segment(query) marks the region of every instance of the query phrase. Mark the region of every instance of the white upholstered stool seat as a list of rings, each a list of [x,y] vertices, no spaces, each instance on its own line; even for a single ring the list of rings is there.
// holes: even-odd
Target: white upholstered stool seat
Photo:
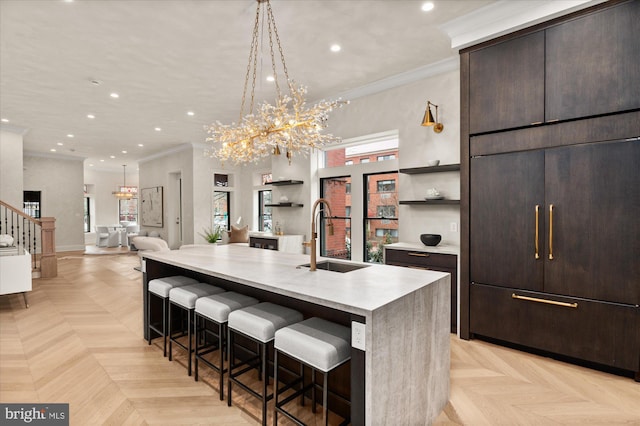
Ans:
[[[323,375],[323,414],[324,424],[328,424],[328,375],[331,371],[349,361],[351,357],[351,328],[319,318],[314,317],[279,329],[275,332],[274,347],[274,379],[275,395],[274,424],[277,424],[278,414],[283,414],[299,424],[305,424],[300,420],[282,407],[297,397],[302,396],[308,389],[312,389],[312,411],[315,412],[315,373],[311,374],[312,382],[305,387],[303,375],[278,390],[278,363],[279,355],[283,353],[289,357],[305,365],[311,367],[312,371],[319,370]],[[301,388],[283,400],[279,401],[280,394],[299,383]],[[349,418],[344,421],[348,423]]]
[[[166,358],[168,319],[169,293],[172,288],[198,283],[196,279],[183,276],[172,276],[154,279],[148,282],[147,303],[147,307],[148,341],[150,346],[152,339],[152,331],[160,334],[163,338],[163,353]],[[151,296],[162,298],[162,310],[161,327],[156,326],[152,320]]]
[[[273,398],[273,394],[267,394],[267,388],[270,374],[267,370],[269,354],[268,345],[273,341],[276,330],[302,320],[304,316],[298,311],[282,306],[266,302],[233,311],[229,314],[228,321],[229,371],[228,379],[227,402],[231,407],[232,384],[236,384],[250,394],[262,401],[262,424],[266,425],[268,401]],[[234,334],[240,334],[257,344],[257,350],[254,357],[247,360],[236,363],[234,352]],[[258,368],[262,384],[262,392],[257,392],[240,381],[238,377],[253,368]]]
[[[197,298],[205,297],[210,295],[224,292],[224,289],[205,283],[196,283],[174,288],[170,290],[169,297],[170,301],[187,309],[194,309]]]
[[[199,367],[199,360],[203,363],[219,373],[219,388],[220,400],[224,399],[224,373],[228,371],[224,366],[224,359],[226,343],[227,323],[229,314],[233,311],[260,303],[256,298],[230,291],[197,299],[195,304],[194,319],[196,337],[195,342],[195,358],[194,379],[198,381]],[[219,349],[219,364],[215,365],[204,356]],[[207,323],[212,324],[218,327],[207,327]]]
[[[187,351],[187,371],[189,376],[191,376],[191,367],[192,359],[191,355],[193,351],[192,340],[192,321],[193,313],[197,299],[211,295],[224,292],[224,289],[205,283],[196,283],[178,287],[171,289],[169,293],[169,328],[169,360],[172,361],[172,351],[174,342],[179,347]],[[185,326],[180,328],[177,335],[173,330],[175,321],[171,319],[175,309],[179,309],[181,315],[186,314]],[[187,337],[187,344],[182,344],[178,339],[185,336]]]

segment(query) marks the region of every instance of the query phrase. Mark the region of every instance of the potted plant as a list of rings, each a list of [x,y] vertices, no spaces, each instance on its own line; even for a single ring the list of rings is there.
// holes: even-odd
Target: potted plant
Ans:
[[[223,229],[219,226],[217,226],[213,228],[206,228],[204,229],[204,233],[199,233],[199,235],[203,237],[208,243],[215,243],[222,237]]]

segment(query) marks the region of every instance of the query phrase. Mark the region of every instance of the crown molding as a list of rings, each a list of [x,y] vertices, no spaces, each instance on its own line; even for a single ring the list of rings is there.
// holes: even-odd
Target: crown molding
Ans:
[[[185,150],[193,148],[193,143],[185,143],[173,148],[151,155],[137,160],[138,164],[140,164],[176,153],[181,152]]]
[[[437,27],[451,38],[451,48],[456,49],[461,49],[543,22],[601,3],[607,0],[530,0],[524,1],[500,0],[443,24]]]
[[[459,57],[456,55],[440,61],[398,74],[349,90],[340,93],[335,97],[350,100],[370,95],[414,82],[443,73],[459,69]]]
[[[59,160],[68,160],[84,162],[86,159],[86,157],[68,155],[64,154],[53,153],[24,150],[23,153],[23,157],[35,157],[52,159]]]
[[[27,128],[11,124],[4,123],[0,123],[0,131],[4,131],[12,133],[23,136],[27,134],[29,130],[29,128]]]

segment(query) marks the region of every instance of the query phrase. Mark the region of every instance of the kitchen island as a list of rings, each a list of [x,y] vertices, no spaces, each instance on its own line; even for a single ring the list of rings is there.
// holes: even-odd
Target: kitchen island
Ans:
[[[147,288],[149,280],[177,274],[189,276],[227,289],[251,295],[262,301],[270,301],[300,310],[306,317],[317,316],[352,327],[352,322],[364,324],[364,351],[353,346],[350,377],[352,424],[430,424],[440,413],[448,401],[450,354],[449,344],[450,274],[377,264],[362,264],[355,262],[335,262],[365,267],[344,273],[319,269],[313,272],[301,265],[309,262],[309,256],[253,248],[242,245],[208,245],[180,250],[143,253],[144,332],[147,338]]]

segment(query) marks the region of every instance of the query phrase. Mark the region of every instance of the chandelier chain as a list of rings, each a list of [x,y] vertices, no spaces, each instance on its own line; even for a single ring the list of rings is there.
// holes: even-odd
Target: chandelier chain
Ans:
[[[251,59],[257,56],[256,52],[253,51],[257,49],[258,31],[258,26],[260,15],[260,9],[258,6],[256,13],[254,27],[250,49],[246,73],[244,86],[239,118],[239,122],[242,120],[246,98],[247,89],[248,85],[249,77],[251,73]],[[251,108],[250,113],[253,109],[253,92],[252,90]],[[253,84],[255,88],[255,67],[254,69]]]
[[[279,100],[282,97],[277,74],[273,43],[272,29],[271,27],[272,19],[269,15],[267,21],[268,26],[269,40],[270,53],[272,68],[276,90],[276,93]],[[274,28],[275,26],[275,22],[273,22]]]
[[[289,77],[287,68],[281,43],[279,37],[278,33],[277,28],[271,7],[270,3],[267,1],[267,8],[268,12],[269,20],[273,22],[273,30],[276,40],[280,55],[284,73],[288,84],[291,91],[293,92],[292,83]],[[273,60],[273,51],[272,53],[272,62]]]

